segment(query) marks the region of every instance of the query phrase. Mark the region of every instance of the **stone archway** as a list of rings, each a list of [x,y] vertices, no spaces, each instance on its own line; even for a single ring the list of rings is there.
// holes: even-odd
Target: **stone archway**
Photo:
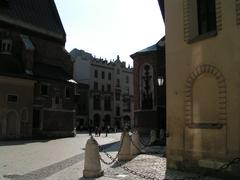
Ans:
[[[17,112],[13,111],[11,111],[7,113],[6,126],[6,134],[7,138],[13,138],[17,137],[18,133],[18,119]]]
[[[93,121],[93,126],[96,127],[96,126],[99,127],[100,125],[100,115],[98,114],[94,114]]]
[[[185,157],[190,156],[201,159],[200,158],[216,156],[223,157],[227,151],[227,130],[226,126],[227,122],[227,101],[226,84],[225,79],[221,72],[217,68],[212,65],[205,64],[197,67],[189,76],[187,80],[185,92],[185,127],[184,144],[185,152],[188,152]]]
[[[217,88],[217,105],[218,115],[217,119],[218,123],[224,123],[226,122],[227,114],[227,110],[226,85],[225,80],[221,72],[215,67],[211,65],[205,64],[206,65],[201,65],[196,68],[190,75],[187,80],[185,92],[185,120],[186,124],[190,124],[189,125],[194,123],[193,110],[194,112],[194,86],[199,78],[205,75],[209,75],[213,78],[215,79]]]

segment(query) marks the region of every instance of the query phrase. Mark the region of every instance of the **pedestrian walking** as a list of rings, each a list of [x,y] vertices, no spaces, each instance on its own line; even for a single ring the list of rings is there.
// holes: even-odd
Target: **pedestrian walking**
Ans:
[[[98,134],[98,127],[96,125],[95,130],[95,138]]]
[[[98,128],[98,134],[100,138],[101,135],[101,127]]]
[[[109,132],[110,126],[109,125],[105,127],[106,135],[107,138]]]
[[[89,136],[92,136],[92,127],[90,125],[88,129],[89,131]]]

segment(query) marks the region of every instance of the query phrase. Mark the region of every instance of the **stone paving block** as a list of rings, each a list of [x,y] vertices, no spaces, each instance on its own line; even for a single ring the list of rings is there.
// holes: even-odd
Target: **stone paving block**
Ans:
[[[108,168],[105,172],[104,177],[99,178],[102,179],[109,179],[107,178],[114,179],[131,180],[152,179],[150,178],[157,180],[165,179],[166,180],[183,179],[187,177],[195,177],[199,175],[197,174],[191,173],[172,170],[166,170],[166,158],[162,157],[159,155],[149,155],[143,154],[145,155],[138,155],[137,157],[130,161],[126,163],[122,163],[122,165],[120,166],[115,165],[110,168]],[[137,173],[137,174],[132,173],[120,167],[124,166]],[[205,177],[204,180],[219,180],[221,179],[210,177]]]

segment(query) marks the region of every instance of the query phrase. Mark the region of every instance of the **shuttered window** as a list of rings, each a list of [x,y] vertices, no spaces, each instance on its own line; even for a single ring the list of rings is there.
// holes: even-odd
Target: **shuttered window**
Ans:
[[[220,0],[184,0],[183,9],[184,19],[184,40],[188,42],[195,42],[193,41],[204,39],[210,36],[216,35],[216,32],[221,30],[222,29],[221,16]]]

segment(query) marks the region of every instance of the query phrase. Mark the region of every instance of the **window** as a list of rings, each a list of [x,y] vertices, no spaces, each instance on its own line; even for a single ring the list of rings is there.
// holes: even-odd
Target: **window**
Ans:
[[[116,108],[116,116],[120,116],[120,107],[118,105]]]
[[[116,87],[120,87],[120,79],[117,79],[116,83]]]
[[[120,74],[120,69],[117,69],[117,74]]]
[[[111,80],[111,73],[109,71],[108,76],[108,80]]]
[[[48,85],[44,84],[42,84],[41,87],[41,95],[48,95]]]
[[[118,102],[120,99],[120,92],[117,91],[115,94],[115,98]]]
[[[129,94],[129,87],[126,87],[126,94]]]
[[[94,95],[93,100],[93,109],[96,110],[100,110],[101,109],[100,102],[101,104],[100,100],[100,96],[98,95]]]
[[[197,0],[197,4],[198,20],[198,29],[199,35],[216,30],[216,13],[215,4],[215,0]]]
[[[18,101],[18,96],[16,95],[7,95],[7,101],[12,103],[13,102],[14,103]]]
[[[98,70],[95,70],[94,73],[94,77],[97,78],[98,78]]]
[[[130,98],[125,98],[123,101],[124,110],[122,111],[126,112],[130,112],[131,110],[131,102]]]
[[[61,97],[57,96],[55,98],[55,104],[58,105],[60,104],[60,98]]]
[[[105,73],[106,72],[102,71],[102,79],[105,79]]]
[[[184,0],[184,6],[183,10],[184,16],[184,40],[191,43],[200,40],[216,35],[217,26],[216,23],[217,22],[216,17],[216,9],[215,0]]]
[[[11,54],[12,48],[12,40],[6,39],[5,39],[1,40],[1,42],[0,53],[5,54]]]
[[[129,81],[129,76],[126,76],[126,82],[128,85]]]
[[[140,85],[139,90],[140,88],[141,109],[152,109],[153,107],[153,102],[154,98],[153,95],[154,91],[153,82],[153,67],[149,64],[144,64],[143,66],[142,64],[140,76],[139,81],[140,79]]]
[[[104,85],[102,85],[102,92],[106,91],[105,90]]]
[[[111,92],[111,84],[108,84],[107,87],[107,91],[110,92]]]
[[[104,99],[104,110],[111,110],[111,96],[105,96]]]
[[[66,98],[70,98],[70,87],[65,87],[65,96]]]
[[[52,107],[55,108],[62,108],[62,97],[61,99],[60,95],[56,95],[56,96],[52,98]]]
[[[98,90],[98,82],[94,82],[94,90]]]

